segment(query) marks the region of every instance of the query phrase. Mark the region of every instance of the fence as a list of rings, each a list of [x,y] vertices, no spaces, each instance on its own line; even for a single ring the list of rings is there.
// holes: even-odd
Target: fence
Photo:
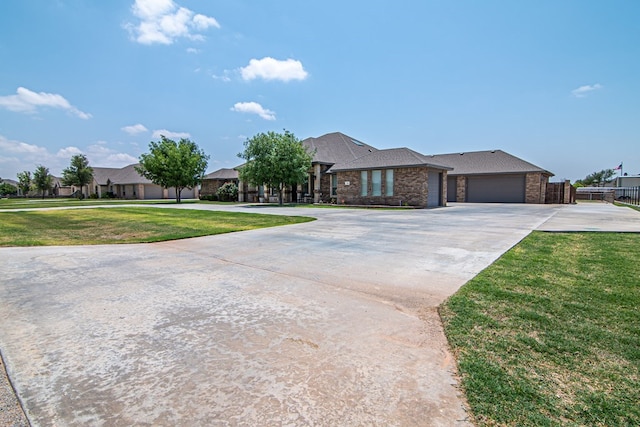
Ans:
[[[577,189],[576,196],[576,200],[594,200],[605,201],[611,203],[613,203],[615,199],[615,188],[611,187],[582,187]]]
[[[571,185],[569,181],[565,181],[563,182],[547,183],[545,201],[545,203],[550,204],[570,204],[575,203],[576,197],[576,188]]]
[[[631,204],[636,205],[640,205],[640,187],[620,187],[615,189],[616,200],[623,203]]]

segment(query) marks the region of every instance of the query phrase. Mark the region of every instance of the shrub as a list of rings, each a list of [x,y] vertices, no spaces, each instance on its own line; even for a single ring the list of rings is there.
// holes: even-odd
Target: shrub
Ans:
[[[216,193],[220,201],[237,201],[238,193],[238,188],[236,184],[232,182],[227,182],[218,189]]]

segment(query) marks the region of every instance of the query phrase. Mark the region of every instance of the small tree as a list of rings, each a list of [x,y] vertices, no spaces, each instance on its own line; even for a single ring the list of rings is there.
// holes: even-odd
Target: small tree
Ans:
[[[73,155],[71,159],[70,166],[62,171],[62,181],[64,185],[71,185],[79,187],[81,191],[80,197],[82,195],[82,187],[87,185],[87,195],[89,192],[88,186],[93,178],[93,169],[89,166],[89,162],[87,158],[84,154]]]
[[[150,152],[140,155],[140,165],[135,167],[136,171],[154,183],[165,188],[176,187],[176,202],[181,203],[181,189],[195,187],[200,183],[206,170],[209,157],[199,148],[195,142],[183,138],[176,142],[161,135],[161,140],[157,142],[152,141],[149,145]]]
[[[36,190],[41,191],[41,196],[44,200],[45,192],[50,190],[52,186],[53,180],[52,174],[51,176],[47,167],[40,165],[38,165],[33,175],[33,184]]]
[[[18,183],[18,187],[22,193],[24,197],[28,197],[28,194],[31,188],[32,181],[31,176],[31,172],[29,171],[24,171],[17,174]]]
[[[293,134],[285,130],[283,134],[274,132],[260,133],[244,142],[244,151],[237,156],[246,160],[246,162],[239,171],[240,179],[247,181],[253,185],[267,185],[271,188],[277,189],[280,205],[283,205],[283,190],[286,185],[296,185],[304,181],[311,166],[312,156]]]
[[[237,201],[238,192],[238,188],[236,184],[232,182],[227,182],[220,187],[216,192],[217,197],[221,201]]]

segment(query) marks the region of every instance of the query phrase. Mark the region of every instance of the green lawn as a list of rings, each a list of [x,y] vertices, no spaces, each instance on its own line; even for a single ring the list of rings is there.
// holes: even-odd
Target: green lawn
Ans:
[[[77,209],[18,212],[0,212],[0,246],[80,245],[87,244],[131,243],[154,242],[209,235],[313,221],[313,218],[297,216],[265,215],[250,213],[240,213],[144,207],[113,207],[109,208]]]
[[[175,199],[157,200],[134,200],[112,199],[86,199],[80,200],[76,198],[47,198],[43,199],[37,198],[6,198],[0,200],[0,209],[14,209],[37,208],[62,207],[89,206],[132,204],[176,204]],[[193,199],[182,200],[182,203],[197,203],[200,201]]]
[[[535,232],[464,286],[441,307],[445,331],[458,362],[462,384],[477,425],[538,426],[639,426],[640,419],[640,235],[628,233],[549,233]]]

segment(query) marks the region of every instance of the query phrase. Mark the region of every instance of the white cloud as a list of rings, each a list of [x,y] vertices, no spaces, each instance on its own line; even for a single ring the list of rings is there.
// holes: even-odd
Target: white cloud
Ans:
[[[142,44],[171,44],[178,38],[182,37],[194,40],[204,40],[204,36],[198,32],[204,31],[211,27],[220,28],[219,23],[212,17],[195,13],[189,9],[178,5],[172,0],[136,0],[131,9],[134,16],[140,20],[137,24],[128,23],[124,26],[129,32],[132,39]]]
[[[308,74],[304,69],[301,62],[293,59],[279,60],[270,57],[266,57],[261,59],[251,59],[249,65],[240,69],[243,80],[252,80],[257,78],[261,78],[267,80],[280,80],[286,82],[290,80],[303,80],[307,78]]]
[[[190,138],[191,136],[189,133],[185,132],[174,132],[164,129],[160,129],[158,130],[154,130],[152,137],[154,139],[160,139],[162,135],[169,139],[174,138],[178,139],[181,138]]]
[[[192,47],[190,47],[186,49],[187,53],[197,54],[200,53],[200,50]]]
[[[2,166],[0,175],[2,178],[15,179],[16,174],[24,170],[33,171],[37,165],[43,165],[49,168],[52,174],[59,177],[63,169],[68,167],[72,156],[78,154],[86,154],[92,167],[123,167],[139,161],[132,154],[109,148],[110,143],[103,141],[98,141],[85,147],[68,146],[60,149],[54,154],[44,147],[19,141],[12,140],[0,135],[0,162]],[[140,151],[134,147],[135,152]]]
[[[36,156],[41,155],[46,155],[47,151],[44,147],[40,147],[32,144],[28,144],[20,141],[11,140],[4,137],[5,136],[0,135],[0,151],[7,153],[12,153],[22,155],[32,155]]]
[[[264,108],[258,103],[254,102],[238,102],[230,109],[236,112],[257,114],[262,118],[266,120],[276,120],[275,112]]]
[[[587,85],[581,86],[571,92],[573,96],[580,98],[585,97],[591,92],[597,90],[601,89],[603,86],[597,83],[593,85]]]
[[[56,157],[63,158],[70,158],[75,155],[84,153],[80,150],[80,149],[74,146],[70,146],[59,150],[56,154]]]
[[[63,109],[73,114],[82,119],[90,119],[92,115],[81,111],[71,104],[62,96],[57,94],[42,92],[35,92],[23,87],[18,87],[15,95],[0,96],[0,107],[3,107],[11,111],[29,113],[35,113],[39,107],[47,107]]]
[[[136,135],[140,133],[147,132],[148,130],[144,125],[140,124],[136,124],[134,125],[126,126],[121,128],[121,130],[131,135]]]

